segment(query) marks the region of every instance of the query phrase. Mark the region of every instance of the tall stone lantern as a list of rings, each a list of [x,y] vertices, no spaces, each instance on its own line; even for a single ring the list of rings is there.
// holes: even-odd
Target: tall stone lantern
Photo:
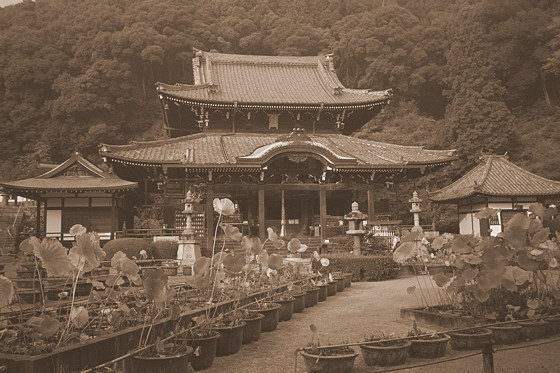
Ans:
[[[348,225],[349,229],[346,232],[347,235],[353,236],[354,242],[353,246],[355,255],[361,255],[361,238],[368,232],[365,228],[364,221],[369,217],[365,214],[359,211],[359,206],[357,202],[352,202],[352,211],[344,216],[344,219],[348,221]]]
[[[192,273],[192,267],[196,259],[201,256],[200,249],[195,246],[194,230],[192,226],[192,217],[195,212],[194,209],[195,198],[190,190],[186,193],[186,198],[183,200],[184,204],[184,209],[183,213],[186,217],[186,221],[185,228],[181,234],[178,247],[177,256],[177,260],[179,265],[180,271],[186,266],[191,267],[191,275]]]
[[[420,212],[422,211],[420,208],[420,204],[423,200],[418,197],[418,194],[415,190],[413,193],[413,197],[409,201],[412,205],[410,212],[413,213],[414,219],[414,227],[410,229],[413,232],[420,232],[423,230],[422,229],[420,225]]]

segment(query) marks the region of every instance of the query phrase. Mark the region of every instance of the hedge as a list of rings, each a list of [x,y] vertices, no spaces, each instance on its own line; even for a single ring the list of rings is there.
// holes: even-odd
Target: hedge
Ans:
[[[151,240],[144,239],[140,238],[118,238],[120,239],[109,240],[103,247],[104,252],[105,251],[106,255],[105,260],[110,260],[117,251],[121,251],[126,254],[130,258],[135,257],[140,260],[140,251],[145,250],[149,259],[152,258],[152,252],[150,248]]]
[[[150,249],[155,259],[177,259],[178,241],[172,240],[161,240],[159,241],[155,241],[150,244]]]
[[[398,273],[400,268],[399,264],[393,261],[392,256],[358,256],[350,254],[330,254],[321,256],[328,258],[330,263],[326,270],[331,273],[338,272],[349,273],[353,274],[353,281],[379,281],[397,278]],[[324,274],[325,271],[319,262],[314,261],[313,266],[313,270],[321,270]]]

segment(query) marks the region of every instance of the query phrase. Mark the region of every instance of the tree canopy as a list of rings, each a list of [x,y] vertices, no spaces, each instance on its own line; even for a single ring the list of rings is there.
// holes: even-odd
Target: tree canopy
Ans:
[[[138,139],[154,139],[163,135],[161,116],[154,87],[155,81],[192,83],[192,48],[229,53],[279,55],[311,55],[334,52],[337,72],[344,85],[351,88],[394,89],[396,99],[384,112],[362,128],[358,136],[394,143],[458,149],[463,161],[455,172],[462,172],[473,165],[482,153],[509,154],[512,160],[545,177],[560,179],[560,157],[557,152],[560,136],[558,128],[560,89],[560,16],[560,5],[554,0],[186,0],[36,0],[0,8],[0,137],[4,140],[0,152],[0,179],[14,179],[27,176],[35,164],[61,162],[77,149],[95,160],[98,142],[123,143]]]

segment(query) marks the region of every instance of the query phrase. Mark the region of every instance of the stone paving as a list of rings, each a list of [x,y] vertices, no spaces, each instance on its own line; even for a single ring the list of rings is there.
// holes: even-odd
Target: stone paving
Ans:
[[[204,371],[210,373],[234,372],[247,373],[282,373],[295,372],[295,350],[300,347],[304,347],[311,342],[310,324],[315,324],[318,329],[318,336],[321,345],[362,341],[366,335],[382,332],[386,334],[395,333],[399,336],[406,335],[412,327],[411,321],[401,319],[399,313],[400,308],[418,306],[416,297],[406,292],[408,286],[416,284],[414,276],[389,281],[353,283],[351,287],[312,308],[306,308],[303,313],[294,314],[292,320],[280,323],[275,331],[261,334],[260,340],[244,346],[234,355],[216,358],[212,367]],[[560,353],[560,341],[540,346],[496,353],[494,357],[496,372],[558,372],[558,357]],[[407,365],[427,363],[423,360],[409,358],[406,365],[400,367],[406,372],[482,372],[482,355],[472,357],[420,368],[406,369]],[[355,362],[353,373],[360,373],[381,371],[381,368],[368,367],[364,362],[362,357],[358,356]],[[444,359],[466,355],[449,349]],[[305,372],[303,358],[299,357],[297,363],[297,372]],[[426,325],[419,325],[422,330],[434,330]]]

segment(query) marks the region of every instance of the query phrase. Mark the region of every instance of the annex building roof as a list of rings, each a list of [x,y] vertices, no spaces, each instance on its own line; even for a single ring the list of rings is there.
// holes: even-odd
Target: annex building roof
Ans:
[[[114,175],[104,171],[75,152],[68,160],[43,174],[32,178],[0,183],[1,188],[11,192],[18,192],[28,194],[47,192],[92,192],[96,191],[109,192],[129,190],[137,187],[137,183],[123,180]]]
[[[375,91],[368,89],[350,89],[343,86],[335,73],[332,55],[306,57],[248,55],[228,54],[197,51],[193,63],[194,84],[171,84],[157,83],[157,93],[171,100],[182,103],[214,105],[220,107],[259,108],[266,104],[273,105],[286,105],[286,109],[295,109],[299,106],[321,108],[319,107],[342,109],[347,107],[356,108],[364,108],[387,103],[392,96],[391,90]]]
[[[427,150],[420,146],[408,146],[388,144],[338,134],[332,135],[307,134],[295,131],[288,135],[279,136],[271,133],[221,133],[205,132],[176,138],[146,142],[135,142],[128,145],[100,145],[100,152],[103,157],[122,163],[142,166],[165,165],[180,165],[186,168],[261,168],[274,157],[283,153],[295,154],[300,153],[310,153],[320,156],[332,169],[360,169],[364,170],[418,168],[435,166],[445,164],[455,160],[454,150]]]
[[[560,195],[560,182],[551,180],[545,178],[534,174],[508,161],[505,156],[489,155],[491,156],[483,156],[482,161],[462,177],[453,183],[437,191],[431,192],[430,197],[433,201],[440,202],[447,202],[467,198],[478,195],[487,196],[502,196],[506,197],[527,196],[553,196]]]

